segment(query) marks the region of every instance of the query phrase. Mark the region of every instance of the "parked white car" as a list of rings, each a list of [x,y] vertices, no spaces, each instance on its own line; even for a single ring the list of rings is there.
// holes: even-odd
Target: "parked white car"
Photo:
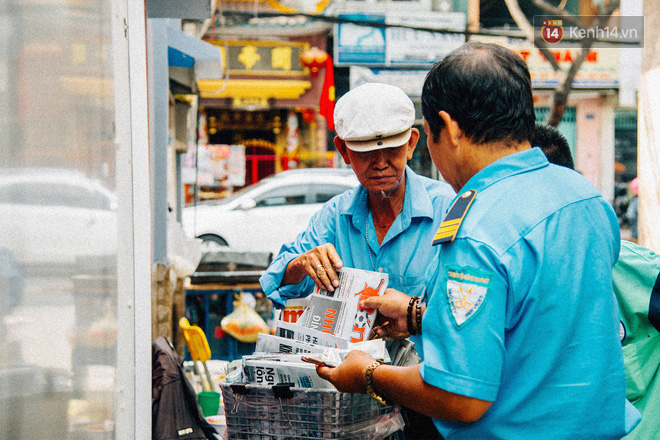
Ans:
[[[313,214],[319,210],[323,204],[337,195],[360,184],[352,169],[313,168],[284,171],[253,184],[218,202],[208,202],[183,208],[182,221],[184,230],[189,237],[201,238],[204,242],[206,250],[213,249],[214,245],[229,246],[233,249],[245,251],[270,252],[276,255],[283,244],[293,240],[297,234],[304,230]]]
[[[52,168],[27,168],[12,170],[0,170],[0,245],[8,248],[22,266],[39,266],[43,265],[72,266],[78,257],[97,255],[107,255],[116,252],[117,239],[116,199],[114,194],[96,181],[77,171]]]

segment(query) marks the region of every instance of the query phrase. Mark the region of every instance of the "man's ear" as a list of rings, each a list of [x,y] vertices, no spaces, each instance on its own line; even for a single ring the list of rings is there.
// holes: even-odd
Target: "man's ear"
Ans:
[[[448,113],[444,111],[440,111],[439,115],[442,119],[448,131],[449,137],[453,145],[458,145],[459,139],[462,137],[463,133],[458,124]]]
[[[344,161],[347,165],[350,165],[351,161],[347,151],[348,149],[346,145],[344,140],[343,140],[337,136],[335,136],[334,141],[335,147],[342,157]]]
[[[411,128],[411,135],[407,145],[408,145],[407,152],[407,160],[410,160],[412,157],[420,136],[419,130],[415,128]]]

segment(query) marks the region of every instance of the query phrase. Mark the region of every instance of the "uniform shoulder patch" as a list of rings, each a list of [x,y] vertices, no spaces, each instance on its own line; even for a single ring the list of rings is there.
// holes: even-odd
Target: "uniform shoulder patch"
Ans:
[[[469,267],[446,266],[445,270],[446,288],[447,299],[454,323],[458,329],[466,324],[477,312],[483,304],[486,298],[492,277],[492,274]]]
[[[477,190],[469,190],[457,197],[435,234],[432,244],[433,245],[452,242],[455,238],[459,230],[461,224],[477,193]]]

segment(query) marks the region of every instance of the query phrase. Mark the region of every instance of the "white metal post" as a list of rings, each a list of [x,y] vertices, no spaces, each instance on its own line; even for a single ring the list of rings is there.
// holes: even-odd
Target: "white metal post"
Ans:
[[[136,2],[128,0],[112,0],[114,82],[115,86],[115,112],[117,155],[118,233],[117,275],[118,279],[118,322],[115,429],[115,436],[119,439],[149,439],[151,435],[151,221],[149,155],[149,129],[146,39],[146,14],[144,2]]]

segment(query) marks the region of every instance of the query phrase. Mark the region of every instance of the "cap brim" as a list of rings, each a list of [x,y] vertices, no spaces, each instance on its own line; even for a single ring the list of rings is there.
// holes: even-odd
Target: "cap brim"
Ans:
[[[409,129],[399,134],[383,138],[357,141],[356,140],[350,141],[345,140],[346,146],[351,150],[357,152],[367,152],[379,149],[399,147],[407,143],[411,136],[412,128]]]

